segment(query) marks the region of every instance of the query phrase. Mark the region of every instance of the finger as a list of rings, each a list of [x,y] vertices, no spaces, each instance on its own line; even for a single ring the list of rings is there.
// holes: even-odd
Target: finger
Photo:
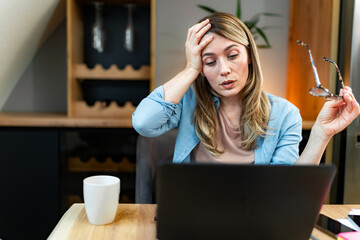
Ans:
[[[205,35],[203,34],[207,34],[205,33],[210,29],[211,25],[209,22],[207,25],[206,25],[198,31],[195,35],[196,38],[199,43],[200,39]]]
[[[193,36],[195,34],[201,29],[208,24],[210,20],[208,19],[207,19],[203,21],[197,24],[196,24],[190,28],[189,27],[188,34],[188,38]]]
[[[327,111],[333,112],[333,114],[335,114],[339,112],[337,111],[341,111],[342,108],[344,111],[347,105],[346,100],[342,98],[338,98],[330,101],[326,101],[324,105],[324,109]]]
[[[344,87],[340,89],[339,96],[344,96],[344,93],[347,92],[352,93],[352,89],[350,87],[346,86],[344,86]]]
[[[344,86],[344,88],[343,89],[347,91],[352,92],[352,88],[348,86]]]
[[[351,109],[353,110],[349,111],[348,108],[346,108],[348,112],[348,115],[349,113],[347,120],[348,118],[348,123],[350,124],[355,118],[359,116],[360,112],[360,107],[358,102],[354,101],[351,102],[352,106]]]
[[[350,113],[352,113],[354,109],[354,107],[353,102],[354,102],[349,93],[345,93],[344,96],[344,98],[346,102],[346,110]]]
[[[200,28],[206,25],[206,24],[210,22],[210,20],[208,19],[206,19],[201,22],[195,24],[188,30],[193,30],[197,28]]]
[[[199,44],[199,47],[201,50],[205,48],[214,38],[213,36],[207,36],[203,38]]]
[[[208,19],[205,20],[195,25],[194,26],[193,31],[196,33],[210,22],[210,20]]]
[[[353,95],[354,94],[349,95],[352,96],[352,102],[351,100],[353,107],[353,108],[356,114],[356,116],[360,114],[360,107],[359,103],[358,103]]]
[[[352,92],[351,88],[347,88],[346,89],[345,88],[343,92],[344,94],[348,94],[348,95],[352,101],[356,101],[354,94]]]

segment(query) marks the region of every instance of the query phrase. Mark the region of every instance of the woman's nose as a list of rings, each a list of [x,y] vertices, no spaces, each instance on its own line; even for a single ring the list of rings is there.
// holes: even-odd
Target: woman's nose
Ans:
[[[220,61],[220,74],[221,76],[225,76],[229,74],[231,71],[231,70],[228,63],[227,64],[226,60],[222,59]]]

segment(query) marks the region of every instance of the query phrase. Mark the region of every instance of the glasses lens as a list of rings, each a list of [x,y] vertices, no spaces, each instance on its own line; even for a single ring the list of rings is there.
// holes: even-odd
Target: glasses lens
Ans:
[[[318,87],[314,87],[310,89],[309,92],[311,95],[321,97],[325,97],[330,96],[329,92],[322,88]]]

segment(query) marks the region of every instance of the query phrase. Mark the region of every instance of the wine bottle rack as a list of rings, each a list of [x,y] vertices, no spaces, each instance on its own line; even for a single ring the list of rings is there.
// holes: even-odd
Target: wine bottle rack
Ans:
[[[93,106],[89,106],[85,101],[77,101],[73,103],[74,116],[77,117],[100,118],[98,117],[107,118],[131,118],[131,114],[135,111],[135,107],[132,103],[128,102],[122,107],[118,106],[117,102],[112,101],[108,106],[106,102],[96,102]]]
[[[84,81],[100,80],[111,81],[132,81],[139,83],[139,87],[133,84],[125,88],[120,94],[126,94],[129,88],[141,91],[130,94],[144,98],[153,88],[153,57],[150,53],[154,47],[154,23],[155,19],[153,15],[155,4],[153,0],[139,0],[135,1],[125,0],[105,0],[103,7],[103,22],[106,35],[106,40],[104,52],[100,53],[96,52],[92,47],[91,42],[92,37],[91,32],[91,28],[94,21],[94,11],[93,0],[67,0],[67,11],[68,73],[68,117],[88,118],[119,119],[130,119],[136,105],[130,100],[123,106],[116,105],[116,100],[109,97],[106,102],[98,101],[93,104],[87,104],[85,100],[86,93],[82,87]],[[124,4],[136,4],[133,12],[134,26],[136,34],[135,48],[134,52],[129,52],[124,49],[123,44],[125,25],[127,18],[127,12]],[[147,93],[144,95],[144,86],[147,87]],[[149,83],[146,85],[142,84],[145,80]],[[108,97],[103,95],[102,98]]]
[[[90,157],[89,161],[83,162],[80,158],[76,157],[70,157],[68,160],[68,171],[73,172],[135,172],[136,168],[136,167],[135,163],[130,161],[129,159],[125,157],[119,162],[115,162],[110,158],[112,157],[107,157],[104,162],[100,162],[94,157]]]
[[[139,69],[135,69],[130,65],[126,65],[124,69],[119,69],[117,65],[113,64],[110,68],[106,69],[100,64],[96,64],[94,68],[90,68],[85,64],[76,64],[75,66],[74,73],[75,77],[79,79],[102,79],[125,80],[143,80],[150,79],[150,66],[143,65]]]

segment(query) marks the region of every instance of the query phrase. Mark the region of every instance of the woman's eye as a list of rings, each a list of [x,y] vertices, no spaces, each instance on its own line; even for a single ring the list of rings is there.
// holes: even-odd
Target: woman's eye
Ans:
[[[237,58],[238,54],[231,54],[233,55],[229,55],[228,58],[232,60],[233,59]]]
[[[215,61],[210,61],[212,62],[206,62],[205,65],[209,66],[213,66],[215,63]]]

